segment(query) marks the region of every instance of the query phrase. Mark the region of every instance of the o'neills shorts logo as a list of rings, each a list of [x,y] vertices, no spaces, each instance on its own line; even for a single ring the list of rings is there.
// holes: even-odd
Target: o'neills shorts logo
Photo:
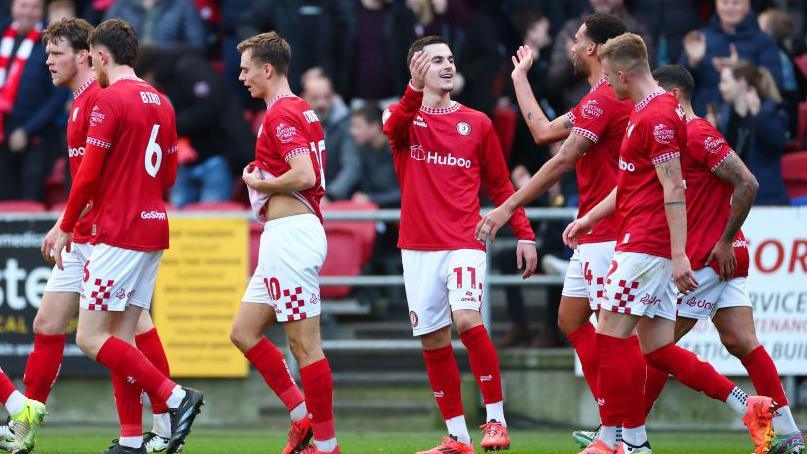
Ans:
[[[154,210],[150,211],[141,211],[141,219],[148,220],[166,220],[167,216],[165,212],[161,212]]]
[[[674,130],[667,125],[661,123],[655,125],[653,131],[654,137],[657,142],[661,144],[669,144],[674,138]]]
[[[721,137],[714,137],[710,136],[705,139],[704,144],[705,149],[710,153],[717,153],[721,150],[722,146],[726,141]]]

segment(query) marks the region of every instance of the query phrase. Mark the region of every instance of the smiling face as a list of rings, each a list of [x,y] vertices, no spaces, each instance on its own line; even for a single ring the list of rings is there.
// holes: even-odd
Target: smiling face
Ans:
[[[448,45],[442,43],[426,45],[422,50],[429,55],[430,60],[430,64],[426,74],[425,83],[426,88],[432,91],[441,91],[449,94],[454,89],[454,77],[456,73],[456,67],[454,61],[454,57]]]
[[[56,40],[47,42],[45,50],[47,54],[46,64],[51,74],[53,85],[58,86],[69,85],[76,76],[78,69],[78,65],[84,63],[89,54],[85,49],[78,52],[74,51],[68,40],[61,38],[57,38]]]

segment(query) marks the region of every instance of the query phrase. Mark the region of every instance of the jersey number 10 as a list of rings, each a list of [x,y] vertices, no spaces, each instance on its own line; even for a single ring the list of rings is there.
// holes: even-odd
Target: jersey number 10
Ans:
[[[310,142],[311,151],[315,158],[317,162],[319,169],[321,185],[322,189],[325,190],[325,178],[324,167],[323,163],[322,156],[325,151],[325,141],[321,139],[318,143]]]
[[[146,148],[144,162],[146,172],[152,177],[156,177],[161,166],[163,151],[161,147],[157,142],[158,133],[160,128],[160,124],[155,124],[152,129],[149,141]]]

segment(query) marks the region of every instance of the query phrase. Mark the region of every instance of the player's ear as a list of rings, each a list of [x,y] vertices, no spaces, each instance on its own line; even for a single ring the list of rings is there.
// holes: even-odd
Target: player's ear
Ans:
[[[263,67],[264,71],[264,74],[266,78],[267,79],[271,78],[274,72],[274,67],[269,63],[265,63]]]

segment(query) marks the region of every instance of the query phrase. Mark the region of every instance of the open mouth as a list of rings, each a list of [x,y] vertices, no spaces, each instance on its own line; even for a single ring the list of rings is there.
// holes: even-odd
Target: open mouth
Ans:
[[[440,79],[445,80],[452,80],[453,78],[453,74],[450,73],[440,74]]]

